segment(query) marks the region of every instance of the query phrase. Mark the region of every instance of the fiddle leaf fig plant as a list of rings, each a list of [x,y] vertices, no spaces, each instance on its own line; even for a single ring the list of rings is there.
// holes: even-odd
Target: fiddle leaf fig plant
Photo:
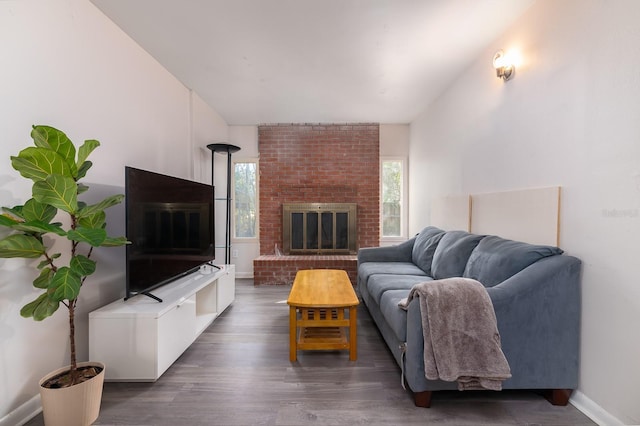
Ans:
[[[69,319],[70,358],[70,370],[62,386],[70,386],[81,381],[77,369],[75,335],[75,311],[79,295],[87,277],[96,271],[96,262],[90,258],[95,247],[117,247],[128,243],[125,237],[111,237],[107,235],[105,210],[121,202],[125,198],[122,194],[110,196],[95,204],[89,205],[79,199],[79,195],[87,191],[88,186],[80,182],[92,165],[86,158],[101,144],[96,140],[86,140],[78,149],[62,131],[49,126],[37,125],[30,131],[34,146],[23,149],[18,155],[10,157],[12,166],[25,178],[33,181],[32,197],[22,205],[4,208],[0,218],[0,226],[10,229],[9,234],[0,240],[0,258],[22,258],[43,259],[35,266],[39,272],[32,285],[42,292],[37,298],[23,307],[20,312],[22,316],[40,321],[54,314],[61,304],[67,308]],[[56,239],[66,239],[66,246],[61,253],[51,252]],[[67,216],[67,223],[53,222],[60,212]]]

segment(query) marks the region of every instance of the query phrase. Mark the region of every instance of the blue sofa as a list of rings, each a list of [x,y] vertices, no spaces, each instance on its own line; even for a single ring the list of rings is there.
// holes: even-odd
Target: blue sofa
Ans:
[[[433,227],[428,227],[413,238],[396,246],[359,249],[357,290],[405,377],[406,383],[412,392],[417,406],[430,407],[432,391],[457,389],[457,383],[426,379],[423,358],[423,338],[419,300],[413,299],[405,311],[398,306],[398,302],[407,296],[412,286],[425,281],[455,277],[473,278],[485,286],[493,304],[504,353],[510,365],[512,377],[503,382],[503,389],[528,389],[542,391],[554,405],[566,405],[572,391],[577,386],[579,362],[580,300],[581,260],[564,254],[558,247],[533,245],[492,236],[477,235],[461,231],[446,231]]]

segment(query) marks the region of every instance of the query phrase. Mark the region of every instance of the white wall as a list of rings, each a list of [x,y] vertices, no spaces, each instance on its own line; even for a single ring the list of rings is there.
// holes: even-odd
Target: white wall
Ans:
[[[410,126],[407,124],[380,124],[379,130],[380,148],[379,146],[380,156],[395,157],[407,157],[409,153],[410,141]]]
[[[103,144],[91,155],[94,165],[85,180],[99,196],[123,192],[125,164],[187,178],[195,175],[193,147],[202,141],[226,134],[227,126],[217,113],[206,106],[127,36],[87,0],[0,0],[0,54],[2,61],[0,72],[0,128],[2,152],[0,159],[0,206],[14,206],[30,198],[30,184],[11,167],[9,157],[31,144],[30,133],[31,124],[49,124],[66,132],[75,143],[94,138]],[[0,424],[13,424],[20,414],[14,414],[33,401],[37,406],[38,380],[49,371],[69,363],[66,311],[63,307],[52,317],[41,323],[20,317],[19,309],[38,294],[32,290],[33,263],[18,259],[0,259]],[[97,250],[98,272],[85,283],[77,315],[78,360],[85,360],[88,354],[87,332],[88,312],[121,296],[124,291],[124,248]],[[109,231],[118,235],[124,235],[124,208],[117,206],[108,211]]]
[[[475,62],[433,105],[411,124],[410,232],[416,232],[429,223],[429,199],[439,195],[486,192],[554,185],[562,185],[561,247],[583,260],[582,303],[581,368],[578,399],[586,403],[586,409],[603,410],[595,415],[604,425],[613,423],[640,424],[637,383],[640,373],[640,342],[638,331],[640,312],[640,290],[636,267],[640,234],[640,42],[640,2],[633,0],[538,0],[531,9],[494,43]],[[495,77],[490,60],[499,48],[520,50],[523,62],[517,69],[514,79],[505,83]]]
[[[212,110],[195,92],[191,92],[192,101],[191,104],[191,129],[192,150],[190,151],[193,156],[193,168],[191,176],[188,178],[201,182],[211,184],[211,151],[205,147],[212,143],[223,143],[227,141],[229,136],[229,128],[221,117],[216,113],[212,114]],[[218,162],[221,161],[220,165],[226,165],[226,157],[218,154],[216,157],[216,184],[222,188],[226,187],[226,176],[225,169],[218,166]]]

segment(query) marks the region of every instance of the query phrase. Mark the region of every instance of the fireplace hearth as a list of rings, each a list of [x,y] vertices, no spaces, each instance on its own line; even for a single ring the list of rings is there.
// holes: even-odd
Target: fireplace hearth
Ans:
[[[284,203],[283,208],[283,250],[285,254],[299,255],[306,254],[328,255],[333,254],[355,254],[357,250],[357,203]]]

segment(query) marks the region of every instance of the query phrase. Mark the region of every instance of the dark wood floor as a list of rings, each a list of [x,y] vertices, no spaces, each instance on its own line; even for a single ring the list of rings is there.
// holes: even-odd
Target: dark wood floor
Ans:
[[[288,307],[285,302],[290,288],[285,286],[268,286],[254,287],[251,280],[238,280],[236,301],[199,338],[156,383],[105,383],[101,413],[96,425],[357,425],[589,425],[595,424],[572,406],[554,407],[539,395],[529,392],[435,392],[430,409],[415,407],[410,393],[401,388],[400,371],[384,344],[364,306],[358,308],[358,361],[349,361],[347,352],[298,352],[298,362],[290,363],[288,353]],[[32,426],[44,424],[40,415],[26,424]]]

